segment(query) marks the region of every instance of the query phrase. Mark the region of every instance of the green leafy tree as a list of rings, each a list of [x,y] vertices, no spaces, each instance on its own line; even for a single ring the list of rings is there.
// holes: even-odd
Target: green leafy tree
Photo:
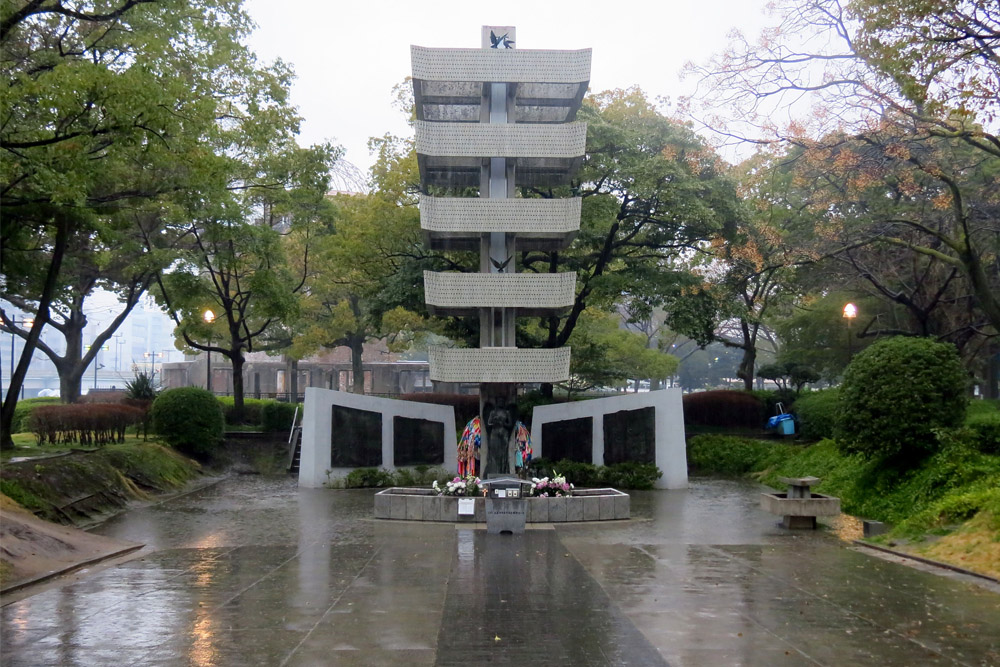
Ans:
[[[568,192],[527,190],[525,196],[563,196],[575,193],[583,198],[580,234],[568,250],[557,252],[528,251],[520,255],[520,270],[542,272],[574,271],[577,275],[577,293],[573,306],[564,317],[547,318],[540,329],[526,327],[519,332],[524,344],[558,347],[568,343],[580,318],[588,307],[610,311],[621,305],[640,317],[662,307],[668,327],[706,344],[711,339],[716,320],[716,303],[703,289],[703,280],[689,270],[689,255],[703,251],[704,242],[732,223],[739,214],[738,196],[714,152],[686,126],[663,115],[637,88],[604,92],[587,99],[578,116],[588,123],[587,153],[578,183]]]
[[[208,0],[204,2],[111,0],[68,6],[61,2],[5,2],[0,5],[0,45],[3,93],[0,98],[0,192],[5,204],[0,229],[0,258],[4,267],[2,291],[21,300],[35,316],[3,407],[0,446],[12,447],[9,428],[17,395],[43,328],[52,322],[52,306],[62,304],[69,352],[64,356],[70,375],[91,361],[79,353],[79,311],[71,294],[93,272],[124,297],[125,306],[147,283],[149,273],[169,263],[168,258],[149,259],[161,241],[154,224],[176,224],[194,203],[213,201],[227,186],[225,165],[237,155],[232,142],[220,140],[240,115],[255,118],[261,131],[286,121],[268,99],[285,94],[289,72],[281,63],[262,68],[241,41],[253,26],[237,0]],[[145,247],[145,259],[112,271],[107,261],[117,252],[137,259],[136,247]]]
[[[329,227],[332,213],[325,198],[329,170],[339,151],[327,145],[304,150],[295,146],[287,125],[283,134],[264,136],[265,146],[259,148],[264,158],[260,163],[234,163],[231,178],[240,187],[220,205],[216,204],[197,211],[200,215],[188,227],[188,243],[178,265],[158,280],[158,293],[177,324],[175,335],[185,347],[218,353],[231,362],[234,397],[233,420],[242,421],[245,394],[243,372],[247,352],[266,346],[268,330],[282,322],[293,322],[302,310],[299,297],[313,268],[311,259],[315,244]],[[213,313],[208,321],[205,316],[206,310]]]
[[[570,393],[582,391],[600,386],[611,387],[622,386],[627,380],[652,379],[662,380],[674,374],[678,365],[677,357],[648,347],[646,338],[642,335],[624,328],[619,317],[594,309],[587,309],[581,318],[570,341],[573,352],[571,357],[570,378],[564,388]]]

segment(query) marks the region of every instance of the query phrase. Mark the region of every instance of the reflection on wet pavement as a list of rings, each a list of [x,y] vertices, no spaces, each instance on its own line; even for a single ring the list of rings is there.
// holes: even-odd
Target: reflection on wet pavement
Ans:
[[[489,536],[482,530],[439,524],[374,521],[370,491],[298,490],[293,480],[240,477],[162,504],[127,512],[94,532],[148,544],[138,558],[5,606],[0,619],[2,665],[472,665],[486,662],[589,665],[1000,665],[1000,594],[859,553],[827,533],[785,532],[757,508],[757,486],[739,482],[695,479],[690,490],[634,493],[631,521],[542,527],[519,536]]]

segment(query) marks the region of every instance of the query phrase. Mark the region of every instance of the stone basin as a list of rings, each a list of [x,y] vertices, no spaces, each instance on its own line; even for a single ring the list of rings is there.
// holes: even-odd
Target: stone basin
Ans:
[[[486,521],[486,499],[482,497],[471,498],[474,503],[474,512],[470,515],[458,515],[459,496],[438,495],[432,489],[420,488],[393,487],[379,492],[374,496],[374,516],[378,519],[464,523],[482,523]],[[595,489],[576,489],[571,497],[529,497],[524,499],[527,503],[526,523],[601,521],[630,518],[630,498],[628,494],[612,488]]]

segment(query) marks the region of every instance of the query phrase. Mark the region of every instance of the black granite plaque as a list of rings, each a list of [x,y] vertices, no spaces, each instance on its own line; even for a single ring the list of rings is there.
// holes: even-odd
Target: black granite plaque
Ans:
[[[334,405],[332,408],[331,467],[376,467],[382,465],[382,413]]]
[[[546,459],[555,462],[565,459],[588,463],[592,463],[593,423],[592,417],[584,417],[575,419],[543,423],[542,428],[543,454]]]
[[[436,421],[395,416],[393,424],[394,428],[394,462],[395,466],[428,465],[440,465],[444,463],[444,451],[442,445],[444,441],[444,423]]]
[[[604,414],[604,465],[626,462],[655,463],[655,408],[651,406],[644,408]]]

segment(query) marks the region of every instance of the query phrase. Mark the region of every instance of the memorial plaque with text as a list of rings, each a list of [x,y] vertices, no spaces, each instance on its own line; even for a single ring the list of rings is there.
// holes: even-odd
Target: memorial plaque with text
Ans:
[[[634,410],[626,410],[604,414],[604,464],[609,465],[625,462],[655,463],[655,407],[648,407]]]
[[[568,420],[549,422],[542,425],[543,456],[547,459],[554,462],[566,459],[579,462],[592,463],[593,449],[593,417],[584,417]]]
[[[442,465],[444,461],[444,450],[442,445],[444,441],[444,426],[443,422],[397,416],[393,420],[394,432],[394,465],[399,466],[428,465]]]
[[[377,412],[334,405],[332,409],[331,454],[331,467],[376,467],[382,465],[382,414]]]

